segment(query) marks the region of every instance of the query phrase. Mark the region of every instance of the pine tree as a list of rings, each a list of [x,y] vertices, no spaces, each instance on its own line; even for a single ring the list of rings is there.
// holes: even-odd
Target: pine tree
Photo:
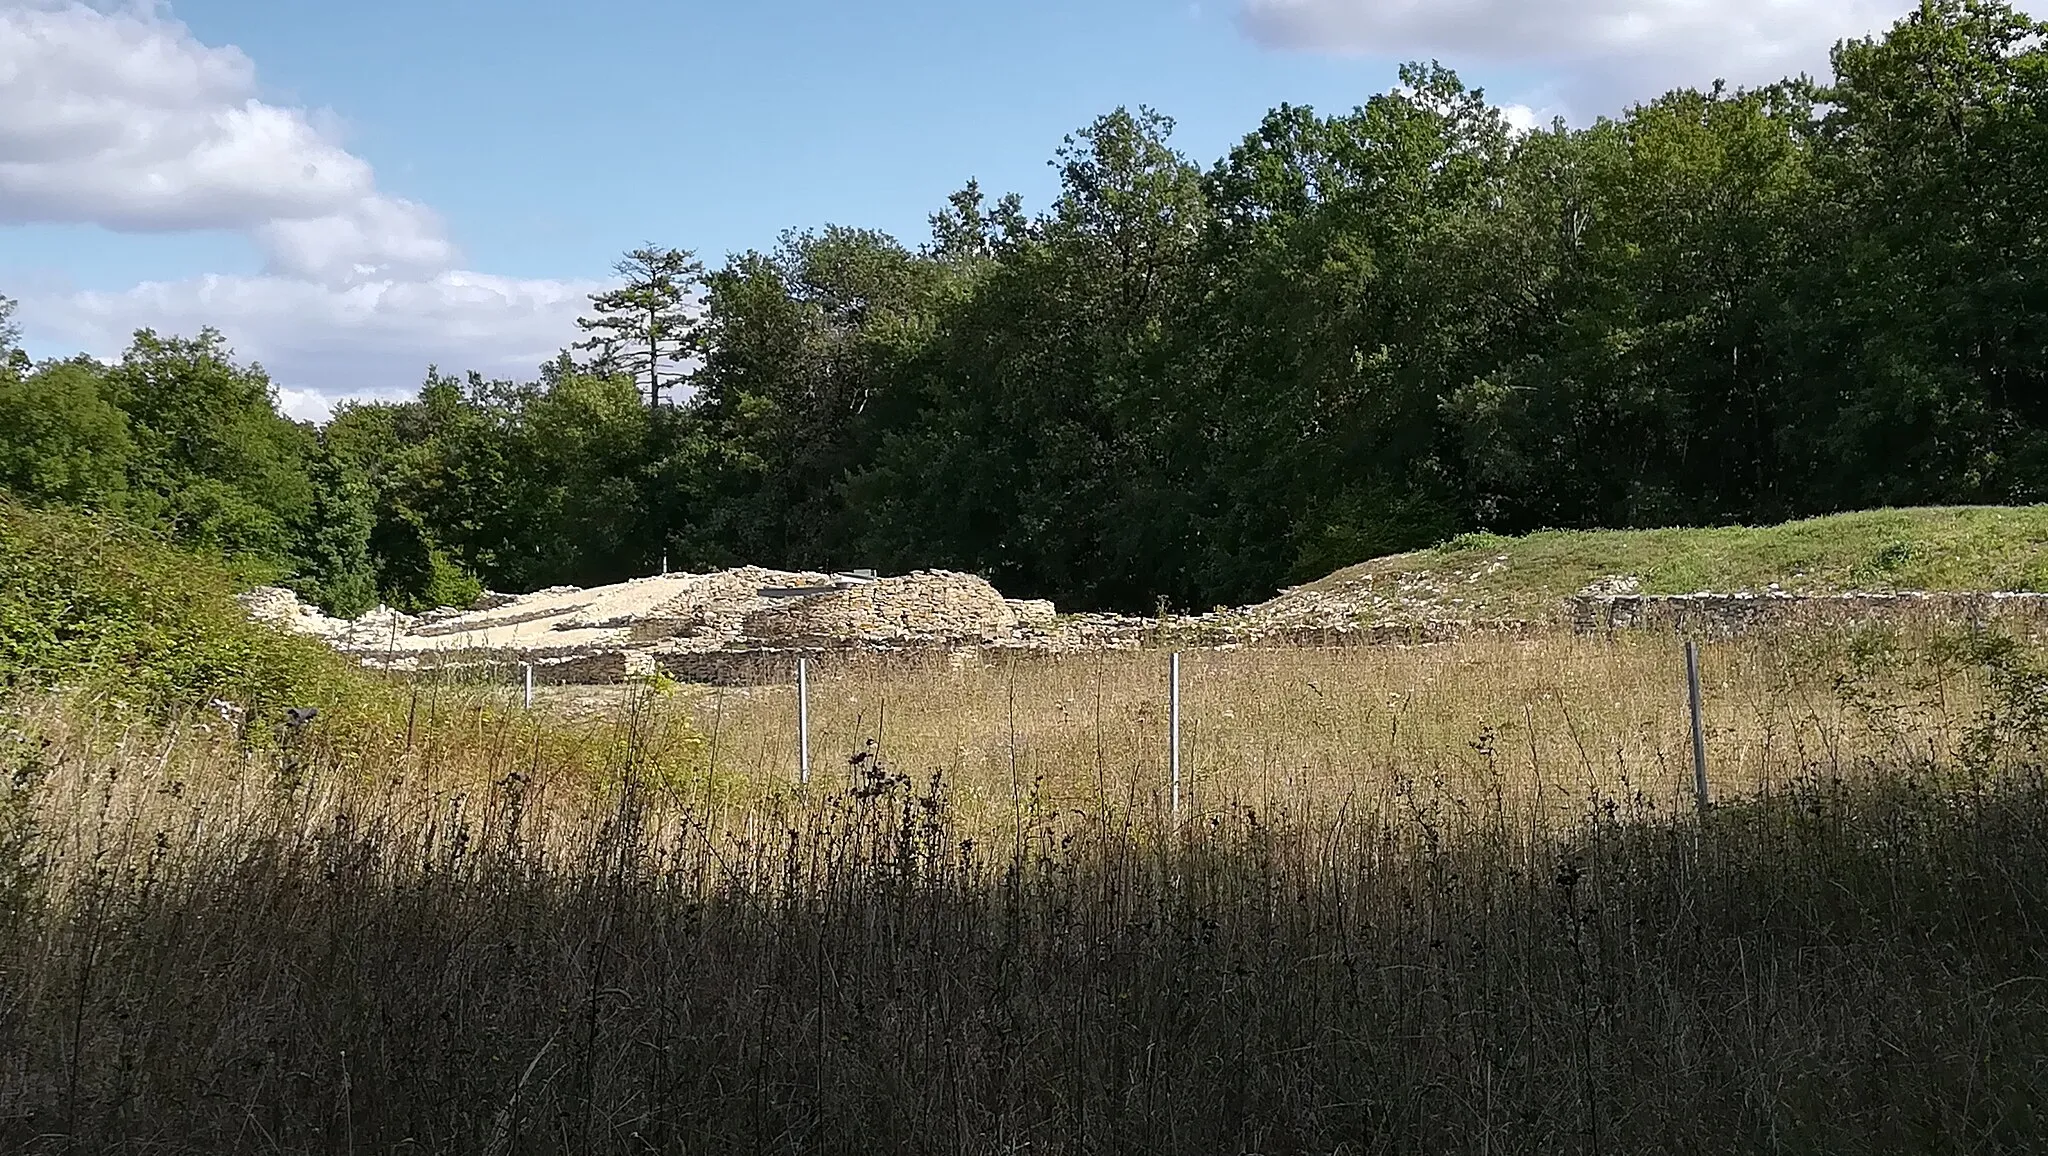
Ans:
[[[677,384],[686,374],[685,366],[700,350],[700,321],[689,300],[690,290],[701,282],[705,270],[690,251],[648,245],[627,253],[613,268],[625,284],[590,297],[597,316],[578,318],[578,328],[592,335],[575,347],[595,351],[593,365],[601,372],[609,368],[632,375],[645,391],[650,406],[661,405],[662,391]]]

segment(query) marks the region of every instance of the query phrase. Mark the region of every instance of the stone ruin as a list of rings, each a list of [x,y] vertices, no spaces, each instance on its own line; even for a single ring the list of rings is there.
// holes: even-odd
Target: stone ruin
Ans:
[[[659,672],[693,681],[750,682],[785,677],[793,655],[831,652],[1073,647],[1104,644],[1099,622],[1062,623],[1049,601],[1007,599],[981,577],[933,569],[896,577],[743,568],[704,574],[670,574],[594,588],[558,587],[524,595],[486,594],[468,610],[440,610],[416,616],[381,607],[351,621],[327,617],[281,588],[259,588],[240,597],[252,617],[316,638],[376,669],[533,667],[538,682],[606,682]]]
[[[1613,580],[1604,580],[1565,600],[1563,624],[1580,633],[1648,629],[1726,638],[1760,631],[1881,624],[1896,626],[1923,624],[1990,626],[2023,634],[2037,634],[2048,628],[2048,595],[2026,592],[1957,592],[1893,591],[1802,594],[1775,589],[1753,592],[1645,595],[1633,584],[1618,589]]]
[[[1783,592],[1646,595],[1632,576],[1604,578],[1565,600],[1546,623],[1470,620],[1454,590],[1391,580],[1382,591],[1359,584],[1332,592],[1300,587],[1260,606],[1189,616],[1058,615],[1050,601],[1008,599],[979,576],[935,570],[890,577],[742,568],[711,573],[661,575],[595,588],[558,587],[524,595],[486,594],[472,607],[409,615],[382,606],[352,621],[328,618],[286,590],[263,587],[240,596],[251,616],[324,641],[371,667],[390,670],[533,668],[536,682],[605,683],[659,672],[691,682],[737,684],[787,681],[798,655],[919,652],[947,654],[958,662],[989,651],[1070,652],[1166,644],[1175,646],[1433,644],[1476,632],[1660,630],[1724,637],[1755,631],[1872,623],[1981,623],[2027,634],[2048,634],[2048,595],[1902,592],[1818,595]]]

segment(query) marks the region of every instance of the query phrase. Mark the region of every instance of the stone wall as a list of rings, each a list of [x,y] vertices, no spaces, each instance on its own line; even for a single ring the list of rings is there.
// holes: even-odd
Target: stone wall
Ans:
[[[1630,629],[1685,631],[1713,637],[1730,637],[1760,630],[1850,626],[1880,623],[1898,625],[1995,625],[2015,633],[2032,634],[2048,629],[2048,595],[2033,593],[1977,593],[1937,592],[1855,593],[1823,596],[1771,593],[1703,593],[1679,595],[1585,594],[1566,599],[1565,621],[1578,632]]]

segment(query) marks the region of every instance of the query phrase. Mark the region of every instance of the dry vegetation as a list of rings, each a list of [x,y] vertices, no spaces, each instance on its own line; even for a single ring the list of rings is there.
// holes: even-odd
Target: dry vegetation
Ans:
[[[1188,655],[1185,673],[1191,821],[1174,829],[1163,807],[1164,656],[1147,652],[951,666],[867,661],[818,672],[812,786],[795,789],[790,691],[643,687],[602,713],[507,710],[502,690],[421,685],[384,715],[241,737],[203,711],[150,719],[43,692],[7,700],[0,954],[0,1150],[37,1152],[1853,1152],[2026,1150],[2041,1140],[2047,1091],[2048,785],[2039,774],[2047,685],[2033,655],[1981,639],[1896,639],[1870,634],[1719,644],[1705,651],[1717,806],[1702,820],[1690,808],[1682,669],[1668,637],[1485,639],[1419,649],[1213,651]]]
[[[1653,813],[1691,804],[1692,773],[1682,648],[1668,635],[1584,637],[1546,632],[1532,637],[1480,637],[1436,646],[1195,650],[1184,656],[1182,733],[1185,806],[1198,819],[1247,808],[1278,817],[1328,816],[1341,808],[1383,808],[1392,795],[1422,790],[1553,824],[1580,816],[1588,797],[1630,798]],[[1168,808],[1168,661],[1157,651],[973,660],[851,658],[812,666],[811,719],[814,775],[826,790],[855,783],[870,756],[919,780],[942,773],[955,817],[980,834],[1061,814],[1163,816]],[[1819,636],[1797,645],[1767,640],[1713,644],[1702,650],[1707,732],[1717,791],[1746,794],[1821,766],[1834,773],[1857,760],[1943,761],[1981,687],[1964,664],[1928,662],[1885,634]],[[790,784],[798,777],[793,687],[683,692],[721,784]],[[588,690],[556,693],[589,702]]]

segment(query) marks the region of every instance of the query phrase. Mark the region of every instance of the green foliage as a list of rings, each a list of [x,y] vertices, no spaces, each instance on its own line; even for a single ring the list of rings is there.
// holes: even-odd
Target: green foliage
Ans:
[[[688,302],[689,293],[702,277],[703,267],[687,250],[666,249],[649,244],[626,254],[613,268],[625,284],[591,296],[595,317],[579,319],[579,327],[593,335],[578,346],[596,351],[599,376],[618,370],[645,384],[649,406],[660,406],[663,392],[682,379],[681,364],[698,352],[698,321]]]
[[[338,412],[324,435],[335,453],[363,475],[374,494],[375,522],[369,541],[386,602],[402,607],[464,604],[478,593],[476,575],[500,590],[610,582],[647,573],[658,561],[659,545],[649,541],[643,475],[650,469],[651,441],[672,420],[665,410],[649,412],[626,376],[596,377],[571,367],[536,385],[487,380],[473,374],[460,379],[431,370],[418,400],[394,405],[355,405]]]
[[[410,613],[441,606],[468,606],[481,591],[481,584],[454,559],[429,527],[429,515],[419,508],[438,502],[439,436],[444,426],[446,411],[460,402],[445,400],[452,386],[432,370],[421,401],[399,405],[344,404],[338,408],[323,432],[324,444],[349,473],[362,477],[371,492],[372,522],[367,544],[382,602]],[[430,407],[429,396],[440,403]]]
[[[879,432],[915,418],[924,400],[914,392],[914,359],[929,342],[934,321],[970,272],[964,265],[914,255],[891,238],[874,231],[829,227],[818,233],[785,233],[775,252],[741,254],[708,281],[705,322],[709,346],[691,406],[666,432],[669,448],[651,500],[663,516],[664,531],[680,558],[707,565],[769,559],[805,567],[866,565],[857,522],[861,512],[846,492],[849,477],[875,459]]]
[[[1330,569],[1471,532],[1770,524],[1858,508],[2034,504],[2048,489],[2048,27],[2000,2],[1926,0],[1882,35],[1838,44],[1827,80],[1673,91],[1590,125],[1513,132],[1498,108],[1440,64],[1405,65],[1394,88],[1335,114],[1284,105],[1206,167],[1175,149],[1169,117],[1119,108],[1065,139],[1053,158],[1059,192],[1042,213],[968,182],[933,216],[926,246],[842,224],[785,235],[706,274],[687,251],[646,245],[623,256],[620,288],[593,296],[583,363],[564,353],[528,383],[429,373],[415,401],[343,408],[324,436],[371,493],[370,554],[383,598],[413,608],[462,597],[479,580],[501,590],[614,581],[672,566],[945,567],[985,573],[1013,594],[1135,612],[1251,601]],[[10,492],[29,500],[119,504],[128,516],[328,596],[329,571],[355,573],[360,496],[316,498],[314,435],[276,416],[261,369],[236,365],[214,333],[184,341],[145,334],[95,389],[129,424],[127,469],[82,377],[36,386],[70,393],[1,443]],[[1838,578],[1863,585],[1953,581],[1955,569],[1910,536],[1869,546]],[[1661,583],[1743,576],[1676,558],[1625,567]],[[2048,567],[2032,560],[1995,581],[2048,586]]]
[[[221,699],[245,708],[259,722],[274,720],[288,706],[313,705],[325,708],[367,695],[364,678],[321,644],[253,623],[233,598],[234,576],[219,560],[158,542],[120,521],[57,511],[34,511],[0,501],[0,664],[0,685],[16,687],[60,686],[96,690],[144,709],[160,709]]]
[[[482,584],[437,544],[416,513],[399,511],[378,519],[371,542],[379,577],[381,599],[392,607],[412,613],[443,606],[467,607],[482,593]]]
[[[125,414],[107,401],[101,391],[102,370],[96,363],[83,359],[47,365],[23,376],[0,371],[0,488],[22,501],[37,504],[65,503],[93,509],[112,509],[122,505],[134,448]]]
[[[313,502],[298,535],[299,564],[292,587],[303,597],[319,605],[329,615],[355,618],[377,603],[378,576],[370,551],[374,520],[372,491],[357,468],[330,452],[323,452],[314,462],[308,476],[314,488]]]
[[[276,413],[270,382],[259,367],[237,365],[219,334],[207,329],[195,338],[162,338],[149,331],[138,332],[121,362],[106,373],[104,394],[128,415],[136,450],[130,485],[139,519],[165,528],[176,543],[213,549],[285,572],[295,546],[292,527],[310,517],[314,490],[304,465],[314,448],[312,433]]]
[[[28,370],[28,360],[25,353],[19,349],[20,329],[14,318],[19,305],[12,299],[0,294],[0,377],[11,375],[18,376]]]

